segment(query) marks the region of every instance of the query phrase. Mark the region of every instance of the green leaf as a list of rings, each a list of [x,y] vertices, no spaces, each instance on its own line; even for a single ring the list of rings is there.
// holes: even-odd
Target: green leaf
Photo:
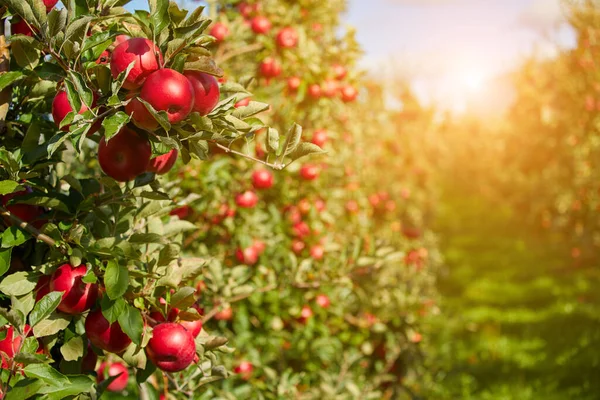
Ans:
[[[0,195],[4,195],[9,194],[14,192],[18,189],[22,189],[22,185],[21,187],[18,182],[10,180],[2,180],[4,181],[0,181]]]
[[[106,289],[106,292],[109,298],[114,300],[121,297],[127,290],[129,282],[129,276],[127,268],[118,264],[118,263],[111,259],[108,263],[104,277],[104,281]]]
[[[67,19],[67,10],[63,8],[63,9],[59,10],[55,8],[48,14],[48,24],[47,35],[50,39],[54,37],[61,31],[66,27]]]
[[[119,111],[111,116],[106,118],[102,121],[102,125],[104,128],[104,135],[106,142],[107,142],[123,128],[130,120],[130,116],[121,111]]]
[[[80,42],[83,37],[87,31],[87,25],[95,19],[90,16],[83,16],[71,22],[67,27],[65,31],[65,35],[64,40],[65,42],[69,40],[73,42]]]
[[[92,108],[93,100],[93,93],[91,89],[87,85],[82,75],[72,70],[68,72],[69,74],[79,97],[82,101],[83,104],[89,108]],[[73,110],[79,110],[79,108],[73,108]]]
[[[65,140],[69,138],[71,134],[68,132],[60,131],[49,140],[47,144],[47,148],[48,156],[51,157],[61,146],[65,141]]]
[[[0,91],[3,90],[10,85],[18,81],[24,77],[25,76],[22,72],[18,71],[9,71],[11,72],[6,72],[1,74],[0,77]]]
[[[277,152],[279,148],[279,140],[280,136],[278,130],[277,130],[273,128],[268,128],[266,139],[268,149],[273,152]]]
[[[195,224],[188,221],[182,220],[175,220],[164,226],[163,236],[167,237],[184,232],[199,229]]]
[[[305,156],[313,154],[325,154],[326,152],[319,146],[315,144],[308,142],[304,142],[299,144],[295,150],[287,155],[294,161]]]
[[[151,16],[150,21],[153,28],[153,33],[157,36],[166,28],[168,27],[170,21],[169,10],[169,0],[148,0]]]
[[[130,238],[129,242],[132,243],[138,243],[143,244],[156,243],[158,244],[166,242],[163,236],[155,233],[139,233],[137,234],[133,234]]]
[[[45,295],[34,307],[29,316],[30,326],[34,327],[41,321],[48,317],[57,307],[62,299],[62,292],[55,291]]]
[[[127,311],[127,304],[123,298],[120,298],[114,301],[111,300],[106,296],[102,298],[100,303],[103,316],[107,319],[109,323],[113,323],[117,320],[119,316]]]
[[[300,142],[302,133],[302,128],[299,124],[294,124],[290,129],[286,135],[286,139],[282,148],[279,155],[287,155],[293,152],[296,148]]]
[[[21,296],[33,291],[37,283],[37,276],[33,272],[27,271],[22,271],[11,274],[5,277],[0,284],[0,291],[8,295],[17,296]]]
[[[71,321],[71,318],[66,316],[66,315],[53,312],[45,319],[39,322],[33,329],[35,337],[41,337],[53,335],[67,328]]]
[[[17,246],[22,244],[28,240],[32,236],[21,229],[15,226],[11,226],[3,232],[1,238],[0,238],[2,242],[1,245],[2,248],[9,248]]]
[[[78,113],[82,106],[81,98],[79,95],[78,90],[75,85],[72,81],[67,79],[64,83],[65,83],[65,87],[69,103],[73,111],[71,112]]]
[[[15,309],[8,310],[4,308],[0,308],[0,315],[5,318],[8,322],[20,332],[21,332],[24,327],[25,319],[24,315],[19,311]]]
[[[42,380],[36,379],[31,379],[25,378],[18,381],[11,389],[10,393],[6,395],[6,400],[15,399],[26,399],[30,398],[34,396],[40,392],[42,388],[47,387]]]
[[[129,365],[141,369],[145,369],[147,365],[147,358],[145,353],[142,348],[138,345],[131,344],[125,351],[122,357],[125,362]]]
[[[266,110],[269,108],[269,104],[259,102],[251,101],[248,105],[244,107],[238,108],[231,114],[240,119],[244,119],[257,114]]]
[[[182,309],[186,309],[194,304],[195,300],[194,296],[195,292],[195,289],[191,287],[183,287],[177,291],[171,298],[171,306],[175,308]]]
[[[67,386],[71,383],[67,377],[49,365],[45,364],[31,364],[24,368],[25,375],[28,377],[36,378],[40,379],[53,386]]]
[[[60,349],[60,351],[66,361],[75,361],[82,357],[84,353],[84,345],[83,340],[81,336],[76,336],[63,345]]]
[[[20,36],[15,36],[11,37],[11,45],[12,53],[18,65],[25,69],[34,69],[39,64],[40,56],[39,50],[34,45],[34,39],[22,35]]]
[[[69,377],[70,382],[68,386],[46,386],[39,390],[39,393],[45,394],[44,399],[47,400],[62,400],[67,399],[82,393],[89,393],[92,389],[95,383],[92,377],[83,375],[77,375]]]
[[[159,112],[152,107],[148,102],[138,97],[137,99],[141,102],[155,119],[164,130],[168,132],[171,128],[171,125],[168,119],[167,113],[164,111]]]
[[[26,0],[30,6],[32,10],[34,16],[37,22],[37,27],[40,28],[46,24],[47,18],[46,8],[42,0]]]
[[[141,314],[139,310],[129,305],[128,304],[125,312],[121,313],[118,317],[118,321],[121,328],[129,337],[136,345],[140,345],[144,325],[143,320]]]
[[[196,60],[185,63],[185,70],[193,70],[200,71],[219,77],[223,77],[223,70],[217,66],[215,62],[211,57],[205,56],[201,56]]]
[[[15,296],[11,296],[11,305],[12,309],[20,311],[25,317],[31,312],[34,307],[35,303],[34,292],[30,292],[20,297]]]
[[[0,277],[4,275],[9,269],[10,268],[12,249],[0,249]]]
[[[30,5],[26,2],[22,0],[5,0],[2,1],[8,5],[10,9],[15,10],[17,14],[30,23],[35,23],[36,19],[35,15]]]

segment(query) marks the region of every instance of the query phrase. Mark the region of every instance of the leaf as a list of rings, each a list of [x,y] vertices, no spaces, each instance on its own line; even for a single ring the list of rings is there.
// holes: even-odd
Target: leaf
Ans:
[[[12,249],[0,249],[0,277],[4,275],[9,269],[10,268]]]
[[[19,66],[25,69],[34,69],[39,63],[40,56],[39,51],[33,44],[35,42],[33,38],[20,36],[11,37],[11,45],[12,53],[16,61]]]
[[[1,74],[0,77],[0,91],[3,90],[10,85],[18,81],[24,77],[25,76],[22,72],[18,71],[9,71],[11,72],[6,72]]]
[[[0,238],[2,242],[1,245],[2,248],[9,248],[17,246],[22,244],[28,240],[32,236],[21,229],[15,226],[11,226],[3,232],[1,238]]]
[[[34,16],[37,22],[37,27],[40,28],[46,24],[47,18],[46,8],[43,2],[39,0],[26,0],[29,4],[32,10]]]
[[[83,16],[71,22],[67,27],[65,31],[65,35],[64,40],[65,42],[69,40],[76,42],[80,42],[84,35],[87,31],[87,25],[94,19],[90,16]]]
[[[22,188],[22,186],[20,186],[18,182],[10,180],[2,180],[4,181],[0,181],[0,195],[4,195],[9,194],[15,192],[17,188]]]
[[[163,30],[168,27],[170,21],[169,12],[169,0],[149,0],[150,11],[151,15],[150,21],[153,28],[153,31],[156,36]]]
[[[51,385],[46,386],[39,390],[39,393],[45,394],[44,400],[63,400],[77,395],[81,393],[89,393],[92,389],[95,383],[92,377],[83,375],[76,375],[74,376],[69,376],[70,384],[64,387],[50,386]],[[109,381],[108,379],[102,383]]]
[[[196,292],[194,288],[190,287],[183,287],[177,291],[171,298],[171,307],[181,309],[186,309],[194,304],[195,300],[194,296],[195,292]]]
[[[193,279],[199,275],[202,271],[207,262],[205,259],[197,258],[184,258],[170,264],[167,268],[166,274],[157,281],[156,285],[161,286],[178,287],[181,282]]]
[[[92,108],[93,100],[93,93],[91,89],[87,85],[82,75],[70,69],[69,74],[79,97],[81,99],[83,104],[89,108]],[[79,110],[79,108],[73,108],[73,110]]]
[[[0,284],[0,291],[8,295],[17,296],[21,296],[33,291],[37,283],[37,277],[32,272],[24,271],[20,271],[5,277]]]
[[[48,14],[48,22],[47,35],[50,39],[54,37],[61,31],[66,27],[67,19],[67,10],[63,8],[63,9],[59,10],[55,8]]]
[[[74,337],[66,343],[60,348],[60,351],[66,361],[75,361],[82,357],[84,353],[84,346],[83,341],[81,336],[76,336],[78,337]]]
[[[30,5],[26,2],[22,0],[4,0],[3,2],[7,4],[11,9],[16,11],[17,14],[27,21],[31,23],[36,22],[36,18],[32,9]]]
[[[292,152],[288,156],[294,161],[302,157],[313,154],[325,154],[326,152],[319,146],[315,144],[308,142],[303,142]]]
[[[62,299],[62,292],[55,291],[45,295],[34,307],[29,316],[30,326],[34,327],[41,321],[48,317],[57,307]]]
[[[222,77],[224,73],[222,69],[217,66],[215,62],[211,57],[205,56],[200,56],[197,60],[185,63],[185,70],[192,70],[201,71],[218,77]]]
[[[6,395],[6,400],[15,399],[27,399],[32,397],[40,392],[42,388],[47,387],[42,380],[34,379],[29,379],[25,378],[18,381],[11,389],[10,393]]]
[[[199,228],[195,224],[188,221],[182,220],[175,220],[177,221],[172,221],[168,224],[164,226],[164,230],[163,235],[167,237],[180,233],[192,230],[195,230]]]
[[[278,130],[273,128],[268,128],[266,139],[268,149],[273,152],[277,152],[279,148],[279,140],[280,136]]]
[[[64,83],[65,83],[65,88],[67,93],[67,97],[73,113],[76,110],[80,110],[82,105],[80,97],[74,83],[67,79]]]
[[[71,321],[70,317],[60,314],[53,312],[45,319],[39,322],[33,329],[34,334],[37,338],[47,336],[53,335],[67,328]]]
[[[104,281],[106,289],[106,292],[109,298],[114,300],[124,295],[127,290],[129,282],[129,274],[127,268],[118,264],[118,263],[111,259],[108,263],[104,277]]]
[[[53,386],[67,386],[71,383],[67,377],[49,365],[45,364],[30,364],[23,369],[27,377],[31,377],[40,379]]]
[[[127,308],[127,304],[123,298],[120,298],[114,301],[111,300],[106,296],[102,298],[100,303],[103,316],[107,319],[109,323],[113,323],[117,320],[120,315],[126,312]]]
[[[141,369],[145,369],[147,365],[147,358],[145,353],[142,348],[138,345],[130,344],[127,348],[122,356],[123,360],[129,365]]]
[[[34,292],[30,292],[22,296],[17,297],[15,296],[11,296],[11,305],[12,309],[20,311],[23,316],[27,316],[32,310],[35,304]]]
[[[269,105],[264,103],[252,101],[245,107],[237,108],[231,115],[240,119],[244,119],[257,114],[266,110],[269,108]]]
[[[302,127],[295,123],[290,129],[286,135],[286,139],[283,146],[278,155],[287,155],[293,152],[296,148],[300,142],[302,133]]]
[[[25,319],[24,315],[19,311],[15,309],[8,310],[4,308],[0,308],[0,315],[6,319],[12,326],[16,327],[19,332],[22,332],[22,328],[24,327]]]
[[[143,330],[144,323],[141,314],[139,310],[129,305],[128,304],[125,312],[121,313],[118,318],[119,325],[123,331],[135,344],[140,345],[141,341],[141,337]]]
[[[102,121],[102,125],[104,128],[104,135],[106,142],[107,142],[123,128],[130,120],[130,116],[121,111],[119,111],[111,116],[106,118]]]
[[[134,234],[130,237],[129,242],[132,243],[148,244],[149,243],[156,243],[160,244],[165,242],[165,240],[163,236],[155,233],[137,233],[139,234]]]
[[[168,132],[171,128],[171,125],[168,119],[167,114],[164,110],[159,112],[152,107],[148,102],[138,97],[137,100],[141,102],[155,119],[164,130]]]

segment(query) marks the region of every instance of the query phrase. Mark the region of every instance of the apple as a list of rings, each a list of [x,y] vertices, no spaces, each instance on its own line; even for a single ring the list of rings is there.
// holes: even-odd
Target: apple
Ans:
[[[320,171],[319,167],[315,165],[311,164],[306,164],[301,167],[300,171],[300,175],[302,179],[309,181],[315,180],[319,175]]]
[[[252,19],[251,24],[251,29],[257,34],[266,34],[271,28],[271,23],[266,17],[262,16],[257,16]]]
[[[108,63],[110,59],[110,52],[107,50],[104,50],[96,61],[96,64],[100,64],[104,65]]]
[[[163,63],[163,58],[159,48],[150,40],[143,38],[132,38],[117,45],[112,52],[111,57],[110,66],[113,78],[117,78],[119,74],[127,69],[129,65],[133,62],[134,64],[123,85],[124,89],[133,90],[142,86],[148,76],[159,69]]]
[[[240,375],[243,380],[248,380],[251,378],[253,370],[254,369],[252,363],[248,361],[241,361],[239,365],[234,368],[235,373]]]
[[[268,189],[272,187],[274,182],[274,178],[272,173],[266,169],[258,169],[253,173],[252,178],[252,182],[253,186],[257,189]]]
[[[24,190],[19,191],[15,192],[2,196],[0,196],[2,205],[12,214],[23,221],[28,223],[33,221],[37,218],[43,213],[43,209],[38,206],[27,204],[8,204],[11,199],[15,199],[18,200],[18,197],[34,192],[29,187]]]
[[[99,163],[103,171],[114,179],[123,182],[132,180],[139,175],[145,172],[151,157],[152,153],[151,147],[148,139],[141,137],[135,132],[125,127],[107,143],[104,137],[101,139],[98,150],[98,157]]]
[[[263,253],[264,252],[266,248],[266,244],[262,241],[257,239],[255,239],[252,245],[253,248],[255,248],[259,255]]]
[[[276,37],[276,42],[279,47],[286,48],[292,48],[296,46],[298,42],[298,34],[294,28],[290,27],[282,28],[278,33]]]
[[[218,22],[214,24],[209,33],[211,36],[215,37],[217,43],[224,41],[227,36],[229,35],[229,31],[228,27],[224,24],[220,22]]]
[[[321,97],[321,87],[317,84],[313,84],[308,87],[308,92],[309,96],[313,98],[313,99],[317,99]]]
[[[146,79],[143,85],[139,97],[147,102],[157,111],[166,111],[169,122],[173,124],[183,121],[189,114],[192,110],[195,101],[194,94],[194,89],[191,82],[182,74],[172,69],[164,68],[151,73]],[[126,105],[125,111],[132,116],[134,123],[142,129],[154,130],[160,127],[158,123],[142,103],[135,98]]]
[[[189,80],[192,85],[194,96],[194,101],[192,110],[197,112],[202,116],[209,114],[219,102],[220,91],[218,81],[214,76],[198,71],[185,71],[184,76]]]
[[[195,341],[191,333],[180,324],[170,323],[162,323],[154,327],[152,333],[152,338],[150,339],[146,348],[146,352],[150,360],[160,369],[166,372],[177,372],[183,370],[189,366],[192,362],[196,353]]]
[[[85,265],[74,267],[69,264],[62,264],[53,274],[50,283],[50,291],[55,291],[64,292],[60,303],[57,308],[61,311],[68,314],[80,314],[93,307],[98,296],[98,284],[86,283],[82,281],[83,276],[87,274],[87,269]]]
[[[248,106],[251,100],[250,97],[248,97],[246,98],[241,100],[234,104],[234,107],[237,108]]]
[[[341,80],[345,78],[347,74],[347,71],[345,67],[339,64],[334,64],[332,67],[334,77],[338,80]]]
[[[109,377],[118,376],[107,386],[106,390],[113,392],[120,392],[124,390],[127,386],[129,378],[129,373],[127,367],[121,363],[117,362],[110,363],[108,362],[103,362],[100,366],[98,370],[98,375],[97,379],[99,384]]]
[[[309,213],[312,207],[312,206],[309,200],[305,198],[302,198],[298,203],[298,210],[299,210],[301,214],[306,215]]]
[[[191,215],[192,211],[191,207],[189,205],[186,205],[179,207],[172,210],[169,214],[173,216],[177,216],[180,219],[185,219]]]
[[[339,88],[337,81],[330,79],[324,80],[322,92],[326,97],[331,98],[335,97],[337,95]]]
[[[255,192],[251,191],[252,190],[248,190],[238,195],[237,195],[235,199],[236,203],[239,207],[246,208],[251,208],[255,207],[258,202],[258,197]]]
[[[259,256],[258,250],[255,247],[251,246],[244,249],[238,248],[236,251],[236,257],[239,262],[249,265],[253,265],[257,263]]]
[[[177,319],[179,315],[180,311],[178,308],[170,308],[166,320],[162,313],[158,311],[154,311],[149,314],[151,318],[158,322],[176,322]],[[181,320],[177,321],[177,323],[183,326],[187,330],[191,333],[194,338],[198,336],[202,329],[202,320],[200,319],[191,321],[185,320]],[[203,310],[199,307],[195,305],[192,307],[197,310],[199,315],[203,314]],[[165,299],[161,297],[159,301],[162,305],[166,304]]]
[[[375,193],[368,196],[369,204],[370,202],[371,206],[375,208],[376,207],[381,203],[381,200],[378,194]]]
[[[88,340],[88,343],[86,353],[82,360],[81,365],[81,373],[90,373],[95,371],[98,358],[97,354],[93,350]]]
[[[324,250],[322,246],[320,245],[315,245],[310,248],[310,254],[313,259],[319,261],[317,260],[322,260],[324,255]]]
[[[306,246],[304,242],[300,240],[296,239],[295,238],[292,242],[292,251],[297,255],[301,254],[305,247]]]
[[[35,296],[36,302],[37,302],[47,294],[50,293],[50,284],[51,276],[47,275],[42,275],[39,279],[34,290],[36,294]]]
[[[331,302],[329,297],[325,294],[321,294],[317,295],[315,300],[318,305],[322,308],[326,309],[330,307]]]
[[[343,101],[347,103],[350,102],[354,101],[357,97],[358,95],[358,91],[353,86],[349,85],[346,85],[341,88],[341,96]]]
[[[238,10],[243,17],[246,18],[250,16],[253,10],[253,9],[252,5],[248,5],[250,4],[243,2],[238,5]]]
[[[202,319],[197,319],[199,320],[190,321],[186,321],[180,320],[179,323],[181,325],[188,331],[191,333],[194,338],[196,338],[200,333],[202,329],[203,324],[202,323]],[[202,310],[198,306],[194,306],[194,308],[200,313],[198,314],[202,314]]]
[[[359,209],[359,207],[358,203],[354,200],[350,200],[346,203],[345,207],[348,212],[352,214],[354,214],[358,213]]]
[[[11,22],[11,34],[14,35],[19,34],[32,37],[33,36],[33,32],[28,24],[22,19],[20,19],[16,22]],[[15,17],[14,16],[11,21],[15,21]]]
[[[323,129],[319,129],[315,131],[314,132],[311,141],[314,144],[320,147],[322,147],[326,144],[328,137],[327,131]]]
[[[57,94],[53,100],[52,105],[52,113],[53,119],[57,127],[59,127],[61,123],[68,113],[74,111],[68,100],[68,96],[66,91],[62,90],[57,93]],[[95,122],[89,130],[88,135],[92,134],[99,130],[101,126],[101,120]],[[90,108],[82,103],[78,114],[82,114]],[[91,105],[93,109],[96,105],[97,95],[94,94],[92,105]],[[62,131],[68,132],[71,125],[66,125],[61,128]]]
[[[172,149],[167,153],[156,157],[150,160],[147,169],[148,172],[153,172],[159,175],[167,174],[172,168],[177,160],[178,154],[178,149]]]
[[[233,312],[232,308],[229,306],[228,307],[223,309],[216,313],[214,318],[217,320],[223,320],[227,321],[231,320],[233,316]]]
[[[319,198],[320,199],[316,199],[314,203],[315,208],[319,213],[325,210],[326,206],[326,204],[324,200]]]
[[[310,228],[306,222],[302,221],[295,224],[294,225],[292,229],[295,236],[302,238],[307,236],[310,235]]]
[[[309,305],[304,305],[301,310],[299,321],[300,322],[304,324],[306,324],[307,323],[309,319],[313,317],[313,312]]]
[[[85,322],[85,329],[87,337],[93,345],[101,349],[109,352],[118,354],[122,352],[128,347],[131,342],[131,340],[122,330],[118,322],[116,321],[111,324],[107,320],[102,313],[100,309],[98,309],[89,313]]]
[[[271,57],[267,57],[261,62],[260,67],[260,74],[266,78],[273,78],[278,76],[281,74],[282,70],[281,64],[275,59]]]
[[[21,336],[15,334],[15,330],[13,326],[8,326],[0,329],[0,331],[6,331],[6,335],[4,339],[0,340],[0,353],[5,353],[8,359],[12,359],[19,352],[21,344],[22,338]],[[25,331],[26,336],[31,330],[30,325],[25,325]],[[4,361],[4,355],[1,355],[2,360]]]
[[[422,336],[420,333],[416,332],[415,332],[411,335],[410,340],[410,341],[416,344],[422,341]]]
[[[299,77],[295,76],[288,78],[287,82],[288,90],[291,92],[296,92],[299,88],[301,84],[301,80]]]
[[[46,7],[46,12],[49,13],[55,6],[58,2],[58,0],[43,0],[43,2]]]
[[[130,36],[122,34],[116,36],[112,46],[115,47],[126,41],[130,39]]]

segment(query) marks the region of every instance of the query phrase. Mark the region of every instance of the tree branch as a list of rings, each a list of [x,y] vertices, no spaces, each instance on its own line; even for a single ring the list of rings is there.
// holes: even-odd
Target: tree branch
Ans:
[[[44,234],[30,224],[22,220],[13,214],[4,207],[0,206],[0,215],[6,218],[10,221],[13,226],[17,226],[23,229],[28,232],[38,240],[43,242],[49,245],[49,246],[58,248],[60,252],[66,255],[68,254],[67,249],[62,246],[57,244],[55,240],[45,234]]]
[[[223,150],[227,153],[231,153],[248,159],[262,164],[271,168],[275,170],[282,170],[286,167],[284,164],[278,163],[273,164],[248,155],[229,148],[220,144],[215,141],[212,141],[217,147]]]

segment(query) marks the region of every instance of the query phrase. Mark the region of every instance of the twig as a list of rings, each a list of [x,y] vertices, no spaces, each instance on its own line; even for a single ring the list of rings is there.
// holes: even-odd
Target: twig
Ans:
[[[12,223],[12,225],[20,227],[28,232],[37,239],[47,244],[52,247],[57,247],[62,254],[67,255],[68,253],[67,249],[62,246],[63,245],[58,245],[56,241],[47,235],[42,233],[37,229],[28,223],[22,220],[13,214],[5,208],[0,206],[0,215],[9,219]]]
[[[234,303],[245,299],[251,296],[256,293],[262,293],[270,291],[276,288],[276,285],[268,285],[264,287],[256,290],[250,293],[238,295],[231,298],[225,302],[230,303]],[[220,304],[214,307],[203,317],[202,322],[204,324],[210,320],[218,313],[221,306],[221,302]]]
[[[271,168],[275,170],[282,170],[286,167],[285,166],[284,164],[278,163],[273,164],[256,158],[229,148],[220,144],[215,141],[212,142],[219,148],[223,150],[228,153],[232,153],[237,155],[248,159],[262,164]]]
[[[217,63],[220,64],[224,63],[230,59],[249,52],[261,50],[263,48],[262,44],[258,43],[253,44],[245,46],[229,52],[224,54],[217,61]]]

